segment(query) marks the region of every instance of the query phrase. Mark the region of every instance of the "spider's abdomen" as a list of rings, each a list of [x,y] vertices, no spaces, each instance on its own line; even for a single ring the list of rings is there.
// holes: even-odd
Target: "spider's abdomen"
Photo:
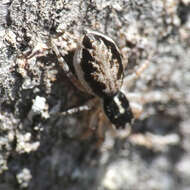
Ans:
[[[112,96],[117,93],[120,89],[122,85],[123,75],[123,67],[122,62],[121,55],[117,46],[114,41],[110,38],[98,32],[87,30],[81,41],[81,43],[77,49],[75,53],[74,60],[74,66],[76,74],[78,78],[87,92],[91,94],[96,95],[102,98]]]

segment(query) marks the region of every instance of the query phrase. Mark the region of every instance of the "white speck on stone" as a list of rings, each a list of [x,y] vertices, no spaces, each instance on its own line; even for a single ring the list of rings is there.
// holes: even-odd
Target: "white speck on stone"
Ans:
[[[117,163],[114,164],[114,163],[108,167],[102,182],[103,187],[109,190],[115,190],[122,189],[122,186],[123,188],[126,182],[129,185],[135,184],[136,183],[136,179],[135,179],[137,175],[136,170],[128,169],[131,167],[128,162],[122,161],[118,162],[117,160]]]
[[[8,133],[8,138],[9,142],[12,142],[14,139],[14,133],[12,131]]]
[[[7,162],[4,158],[3,160],[3,155],[0,154],[0,174],[1,174],[6,170],[8,169],[7,164]]]
[[[27,133],[23,135],[19,134],[17,134],[17,142],[18,140],[16,150],[21,153],[29,153],[29,152],[37,150],[38,146],[39,148],[40,142],[36,141],[38,142],[30,142],[31,140],[31,134],[29,133]]]
[[[8,43],[13,45],[15,48],[16,40],[16,35],[10,30],[8,31],[7,32],[4,37],[4,38]]]
[[[76,179],[80,178],[81,174],[81,172],[77,167],[77,170],[76,168],[72,174],[72,179]]]
[[[183,156],[185,157],[182,157],[181,161],[177,164],[176,169],[176,170],[179,175],[180,176],[184,176],[185,178],[183,179],[186,179],[189,183],[190,175],[190,164],[189,157],[187,156]]]
[[[118,11],[121,11],[122,10],[122,6],[119,4],[119,0],[118,2],[114,2],[112,6],[114,6],[112,7]],[[111,2],[112,2],[112,1],[111,0]]]
[[[26,168],[24,168],[21,172],[16,175],[17,180],[19,184],[20,184],[22,188],[24,188],[28,187],[29,182],[31,181],[32,177],[30,170]]]
[[[46,103],[46,99],[44,97],[36,96],[36,97],[33,101],[32,109],[31,110],[28,115],[28,119],[31,120],[32,120],[32,117],[37,114],[42,114],[40,115],[44,118],[48,118],[49,117],[48,110],[48,105]]]
[[[187,5],[190,3],[190,0],[182,0],[183,3]]]
[[[38,96],[37,96],[33,102],[32,110],[35,112],[39,112],[39,113],[46,108],[46,102],[45,104],[46,100],[46,99],[42,97]]]

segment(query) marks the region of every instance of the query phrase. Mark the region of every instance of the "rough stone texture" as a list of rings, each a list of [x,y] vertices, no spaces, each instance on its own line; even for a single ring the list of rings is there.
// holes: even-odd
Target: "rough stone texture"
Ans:
[[[109,1],[57,0],[26,1],[18,0],[1,0],[0,5],[0,135],[0,190],[28,189],[42,190],[47,189],[56,190],[60,189],[75,190],[93,189],[106,190],[186,190],[190,188],[190,121],[189,117],[190,113],[190,0],[133,0]],[[65,110],[69,107],[84,103],[88,97],[76,89],[65,76],[54,54],[51,50],[45,55],[32,58],[26,65],[19,61],[17,57],[32,51],[39,42],[47,47],[49,38],[58,31],[65,30],[77,33],[84,25],[107,34],[117,42],[123,54],[124,63],[129,58],[128,68],[126,74],[133,72],[135,66],[139,65],[145,61],[149,53],[154,52],[150,65],[139,80],[128,90],[143,94],[145,104],[142,116],[133,126],[133,134],[125,138],[114,138],[108,134],[105,141],[106,147],[99,150],[94,149],[95,140],[91,138],[83,141],[78,138],[85,125],[85,118],[89,114],[85,112],[65,117],[56,116],[51,117],[50,113]]]

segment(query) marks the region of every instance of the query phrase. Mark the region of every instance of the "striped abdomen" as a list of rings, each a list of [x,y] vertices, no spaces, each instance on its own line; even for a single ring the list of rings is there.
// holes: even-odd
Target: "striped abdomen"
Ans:
[[[121,57],[118,48],[115,43],[112,39],[98,32],[92,31],[87,31],[83,37],[80,44],[75,53],[74,60],[74,67],[78,78],[88,93],[99,96],[101,98],[113,96],[115,94],[119,91],[122,85],[123,75],[123,67]]]

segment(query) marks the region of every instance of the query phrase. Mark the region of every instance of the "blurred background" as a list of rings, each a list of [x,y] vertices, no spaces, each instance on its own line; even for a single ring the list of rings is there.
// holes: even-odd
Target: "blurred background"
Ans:
[[[184,0],[85,0],[56,0],[25,1],[19,0],[1,0],[0,5],[0,138],[0,190],[9,190],[25,189],[34,190],[61,190],[82,190],[87,189],[100,190],[190,190],[190,184],[190,50],[190,0]],[[88,127],[86,120],[89,115],[87,111],[68,116],[51,115],[65,110],[74,106],[83,104],[89,99],[88,95],[76,89],[64,73],[49,45],[49,40],[61,31],[67,31],[72,33],[77,39],[80,34],[81,29],[86,26],[103,33],[115,40],[123,56],[123,61],[127,66],[125,73],[126,76],[133,73],[143,63],[148,62],[149,66],[134,84],[125,84],[123,88],[129,92],[133,92],[139,96],[139,103],[143,105],[143,111],[141,115],[132,126],[118,132],[117,136],[113,137],[107,129],[104,144],[97,149],[94,148],[98,136],[94,135],[82,141],[80,137]],[[67,63],[71,65],[73,52],[68,55]],[[30,58],[25,59],[35,49],[37,53]],[[50,50],[39,53],[44,47]]]

